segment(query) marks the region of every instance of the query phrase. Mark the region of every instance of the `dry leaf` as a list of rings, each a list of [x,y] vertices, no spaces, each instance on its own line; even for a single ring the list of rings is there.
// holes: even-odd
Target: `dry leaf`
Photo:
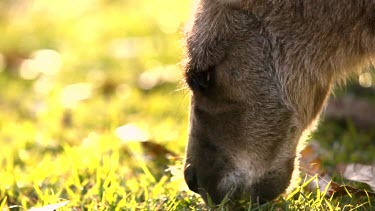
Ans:
[[[358,189],[354,187],[346,185],[341,185],[337,183],[333,182],[331,182],[330,185],[331,186],[328,192],[331,194],[329,195],[335,194],[335,196],[340,196],[352,194],[352,195],[363,196],[375,196],[375,193],[366,191],[361,189]]]
[[[370,192],[352,187],[353,186],[341,185],[332,181],[332,178],[321,169],[321,161],[318,154],[319,146],[317,143],[312,143],[305,148],[301,153],[300,163],[300,167],[301,173],[305,173],[308,180],[316,176],[317,176],[317,180],[313,180],[307,187],[308,189],[313,190],[318,189],[322,192],[326,191],[326,196],[329,197],[333,195],[336,196],[352,195],[367,196],[375,196],[375,192]],[[375,166],[369,166],[358,164],[350,164],[348,165],[341,165],[341,169],[343,173],[344,178],[368,184],[374,191],[375,181]]]
[[[368,184],[373,191],[375,191],[375,165],[366,165],[355,163],[353,164],[342,165],[338,168],[343,172],[342,176],[346,179],[350,180],[364,183]]]
[[[47,205],[42,207],[36,208],[32,208],[27,211],[52,211],[57,210],[57,209],[67,205],[70,201],[63,201],[65,202],[61,202],[56,204]]]
[[[171,151],[164,146],[160,144],[150,141],[143,141],[145,142],[141,142],[141,144],[144,149],[147,156],[152,158],[153,159],[167,159],[170,157],[176,157],[177,155],[177,154]]]
[[[310,174],[308,175],[322,174],[321,167],[321,161],[318,154],[319,146],[317,143],[311,142],[309,145],[304,148],[301,152],[300,164],[300,168],[301,172],[304,172]]]
[[[318,180],[314,180],[308,184],[307,188],[310,190],[320,189],[320,192],[325,192],[326,197],[337,196],[355,195],[358,196],[375,196],[375,193],[360,189],[358,189],[354,187],[346,185],[342,185],[332,181],[332,179],[327,175],[317,175],[317,179]],[[311,178],[316,176],[316,175],[312,175],[306,174],[307,180],[311,179]]]
[[[161,175],[165,173],[165,169],[171,164],[171,161],[175,161],[178,158],[176,153],[173,152],[168,149],[163,145],[156,143],[152,141],[145,141],[140,143],[143,149],[143,153],[144,159],[149,160],[147,161],[152,161],[152,165],[155,165],[154,171],[154,175]]]

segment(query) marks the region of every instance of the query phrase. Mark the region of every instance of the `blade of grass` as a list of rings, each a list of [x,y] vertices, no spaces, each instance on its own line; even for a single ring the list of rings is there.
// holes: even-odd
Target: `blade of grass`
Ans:
[[[5,197],[2,201],[0,205],[0,210],[5,210],[5,205],[7,201],[7,196],[5,196]]]

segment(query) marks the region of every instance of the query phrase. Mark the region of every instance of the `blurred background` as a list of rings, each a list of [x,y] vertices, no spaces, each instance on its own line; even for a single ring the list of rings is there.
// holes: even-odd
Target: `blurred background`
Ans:
[[[92,202],[97,206],[104,196],[99,187],[113,170],[112,192],[120,191],[111,196],[116,203],[130,193],[137,193],[137,201],[144,201],[150,184],[156,185],[165,174],[170,178],[171,172],[164,172],[170,165],[181,164],[187,130],[188,92],[182,88],[180,63],[183,53],[183,27],[191,12],[192,0],[141,0],[2,0],[0,4],[0,161],[0,205],[3,199],[4,206],[18,205],[25,207],[54,203],[61,197],[88,207]],[[76,190],[95,192],[84,194]],[[178,183],[183,178],[177,175]],[[117,183],[119,188],[113,188]]]
[[[202,200],[186,190],[181,174],[181,163],[186,142],[189,95],[181,80],[181,68],[179,64],[183,56],[183,27],[190,15],[192,0],[14,0],[1,0],[0,5],[0,205],[0,210],[27,208],[68,200],[76,210],[104,209],[202,209]],[[353,78],[345,90],[336,91],[338,98],[314,139],[323,142],[323,147],[336,149],[336,153],[323,156],[324,162],[331,166],[338,162],[370,162],[374,160],[374,136],[373,113],[374,94],[373,75],[366,72],[359,78]],[[366,123],[363,127],[352,121],[353,104],[343,109],[344,102],[338,101],[349,96],[354,103],[358,102],[356,96],[361,95],[367,107]],[[364,146],[358,148],[353,139]],[[363,148],[369,152],[363,154]]]

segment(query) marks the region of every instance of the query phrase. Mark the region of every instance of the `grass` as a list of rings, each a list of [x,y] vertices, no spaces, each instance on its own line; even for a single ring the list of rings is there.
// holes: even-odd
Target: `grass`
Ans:
[[[178,63],[182,58],[181,31],[190,11],[191,1],[153,0],[101,1],[97,0],[75,1],[71,0],[33,1],[20,0],[16,3],[3,0],[0,4],[0,33],[2,37],[0,41],[0,131],[0,210],[22,210],[70,201],[59,210],[209,210],[200,197],[187,190],[181,172],[187,129],[188,94],[181,89]],[[247,210],[361,210],[372,210],[375,205],[374,199],[352,196],[325,198],[320,190],[307,191],[302,188],[289,196],[281,197],[274,202],[259,206],[245,202],[243,208]],[[333,122],[322,125],[315,138],[324,141],[324,147],[331,148],[339,141],[343,142],[333,156],[328,154],[323,156],[325,164],[329,167],[339,162],[370,162],[374,160],[373,134],[363,133],[338,127]],[[357,145],[353,140],[359,141],[368,152],[357,153]],[[217,208],[225,210],[227,206],[223,204]]]

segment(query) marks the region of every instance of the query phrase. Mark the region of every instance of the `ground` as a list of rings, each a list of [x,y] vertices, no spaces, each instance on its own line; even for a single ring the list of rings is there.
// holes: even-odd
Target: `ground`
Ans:
[[[181,68],[179,64],[183,55],[182,40],[183,25],[187,21],[192,3],[188,0],[125,0],[89,0],[77,1],[71,0],[35,1],[0,1],[0,111],[0,162],[2,167],[0,171],[0,210],[24,210],[67,202],[58,210],[209,210],[201,198],[188,190],[183,180],[181,168],[186,144],[188,115],[189,93],[181,81]],[[333,170],[338,163],[372,163],[375,159],[374,130],[359,130],[348,120],[340,123],[326,118],[313,138],[321,147],[322,171],[328,172],[340,184],[343,180]],[[373,210],[375,201],[365,196],[348,196],[325,198],[320,190],[301,190],[287,196],[281,197],[274,202],[260,206],[244,203],[244,208],[251,210],[285,210],[318,209],[347,210],[356,209]],[[359,94],[353,89],[334,91],[338,97],[348,93]],[[372,94],[363,97],[370,102],[375,102],[373,88],[368,88]]]

